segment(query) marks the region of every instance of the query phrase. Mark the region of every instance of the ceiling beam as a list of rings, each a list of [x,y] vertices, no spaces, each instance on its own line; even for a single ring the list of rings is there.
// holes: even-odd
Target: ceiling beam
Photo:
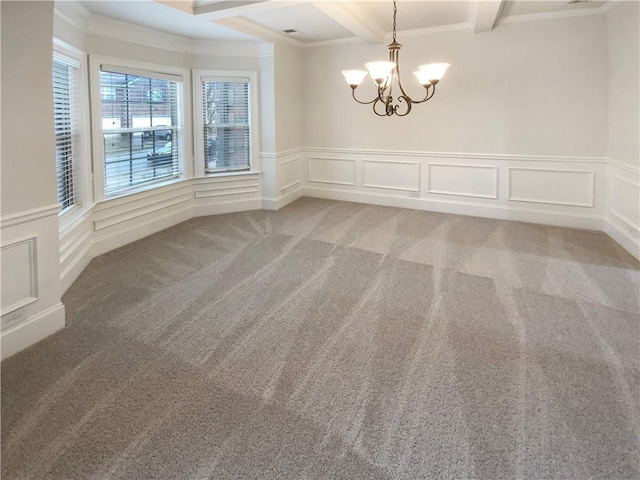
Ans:
[[[206,2],[194,2],[191,0],[153,0],[159,3],[166,5],[191,14],[205,18],[212,21],[216,20],[229,18],[276,9],[282,8],[299,3],[300,0],[221,0]]]
[[[333,2],[315,2],[311,4],[320,11],[361,39],[369,43],[383,43],[385,38],[385,32],[361,10],[357,10],[353,3],[349,6],[343,3]]]
[[[303,43],[282,33],[277,32],[240,17],[232,17],[213,20],[214,24],[215,23],[262,40],[272,42],[282,42],[297,46],[301,46]]]
[[[469,23],[471,24],[474,33],[488,32],[492,30],[499,16],[504,0],[471,0],[469,7]]]

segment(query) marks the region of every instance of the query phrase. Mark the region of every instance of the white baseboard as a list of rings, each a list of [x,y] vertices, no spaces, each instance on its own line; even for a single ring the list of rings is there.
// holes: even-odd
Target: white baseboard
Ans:
[[[499,219],[594,230],[603,230],[603,221],[601,216],[520,208],[509,206],[486,204],[454,202],[433,199],[401,197],[361,192],[309,187],[305,187],[303,195],[312,197],[353,202],[413,209]]]
[[[640,260],[640,231],[638,231],[633,227],[627,224],[626,229],[619,225],[614,218],[609,217],[604,220],[604,231],[616,242],[637,259]],[[634,231],[634,234],[629,233]]]
[[[65,327],[65,308],[60,302],[58,304],[48,309],[43,311],[10,329],[3,332],[0,337],[0,359],[4,359],[9,357],[35,343],[40,341],[59,330]]]
[[[61,294],[63,295],[88,265],[93,258],[90,254],[92,243],[91,239],[87,239],[87,242],[79,252],[75,253],[73,260],[61,271]]]
[[[298,199],[304,195],[304,190],[299,187],[278,198],[262,198],[262,208],[268,210],[278,210]]]

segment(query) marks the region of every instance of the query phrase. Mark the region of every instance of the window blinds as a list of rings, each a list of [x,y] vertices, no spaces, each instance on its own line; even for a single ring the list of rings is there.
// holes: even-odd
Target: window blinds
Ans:
[[[205,172],[210,173],[224,171],[246,170],[250,169],[250,123],[249,100],[249,78],[222,79],[208,78],[203,78],[201,82],[203,108],[204,156]]]
[[[78,68],[68,63],[58,56],[53,57],[53,88],[56,158],[57,182],[57,197],[63,211],[77,203],[74,173],[74,151],[77,145],[76,139],[78,134],[77,121],[77,84]]]
[[[103,64],[100,74],[101,114],[105,169],[105,194],[110,195],[132,187],[167,179],[178,175],[180,170],[178,150],[180,120],[178,104],[181,96],[182,84],[176,77],[168,75],[161,79],[159,74],[149,72],[149,76],[138,75],[142,71],[136,70],[134,74],[123,71],[109,71]]]

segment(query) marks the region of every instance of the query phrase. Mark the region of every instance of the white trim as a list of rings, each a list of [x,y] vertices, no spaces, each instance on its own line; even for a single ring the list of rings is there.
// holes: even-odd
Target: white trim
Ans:
[[[300,47],[304,44],[304,43],[284,34],[282,34],[251,21],[240,16],[235,17],[221,18],[213,21],[214,23],[231,29],[257,39],[270,42],[278,42]]]
[[[190,70],[185,68],[96,55],[89,55],[90,101],[92,109],[93,165],[95,202],[100,202],[134,194],[169,184],[192,178],[193,174],[191,147],[193,142],[189,141],[191,137],[191,93]],[[159,178],[154,182],[144,183],[107,194],[105,193],[104,172],[104,154],[102,120],[101,114],[100,71],[103,64],[113,65],[142,71],[159,72],[182,77],[182,81],[177,81],[181,86],[182,93],[179,97],[178,114],[181,123],[177,127],[177,133],[182,141],[178,142],[179,154],[179,171],[175,176]]]
[[[41,219],[50,216],[55,215],[57,216],[60,210],[60,204],[56,203],[48,206],[32,209],[27,211],[19,212],[7,215],[0,218],[0,228],[2,229]]]
[[[0,336],[0,359],[4,360],[9,357],[35,343],[51,335],[65,326],[65,307],[60,303],[57,304],[2,332]]]
[[[405,37],[425,35],[435,34],[440,33],[453,31],[468,30],[472,30],[473,26],[466,22],[462,22],[464,23],[452,24],[422,28],[409,30],[399,31],[397,33],[398,36]],[[385,34],[385,41],[392,40],[392,34]]]
[[[199,177],[192,179],[195,185],[206,183],[221,182],[234,181],[238,181],[233,177],[242,176],[251,177],[246,179],[256,179],[260,178],[261,172],[257,171],[226,171],[215,174],[210,174],[205,176]]]
[[[255,184],[257,185],[239,186],[216,188],[212,188],[204,190],[197,191],[195,195],[196,200],[197,199],[224,196],[252,193],[256,193],[259,192],[259,185]]]
[[[615,209],[610,206],[609,212],[636,230],[640,232],[640,225],[633,220],[627,217]],[[623,182],[636,188],[640,193],[640,184],[615,174],[611,176],[611,180],[615,179]]]
[[[205,204],[195,205],[193,208],[193,213],[192,217],[196,217],[221,214],[232,213],[243,211],[257,210],[261,208],[261,199],[259,198],[253,198],[242,200],[237,200],[226,202],[218,202],[214,204]]]
[[[258,84],[258,75],[256,71],[210,70],[195,69],[192,76],[192,92],[193,106],[192,110],[194,131],[193,139],[194,147],[194,177],[198,178],[205,177],[214,177],[218,175],[230,174],[234,172],[227,170],[216,172],[205,172],[204,160],[205,156],[204,145],[203,124],[204,102],[201,85],[203,81],[209,81],[213,78],[224,81],[231,81],[241,79],[248,82],[249,122],[250,138],[249,169],[245,172],[250,174],[256,170],[261,170],[261,164],[259,151],[260,137],[260,118]]]
[[[77,121],[77,130],[79,134],[79,143],[73,145],[73,154],[72,173],[74,181],[74,204],[69,208],[59,212],[60,229],[73,222],[77,217],[82,215],[93,206],[93,188],[91,143],[89,79],[87,53],[55,37],[53,41],[54,57],[58,56],[63,62],[65,57],[72,59],[78,64],[74,67],[78,69],[77,81],[75,87],[78,91],[76,98],[78,102]]]
[[[640,175],[640,167],[632,165],[629,165],[619,161],[609,158],[608,161],[609,165],[613,167],[628,171],[629,172],[638,175]]]
[[[603,220],[600,215],[595,215],[575,213],[551,211],[517,207],[495,204],[461,202],[432,198],[411,198],[349,190],[339,190],[306,186],[303,191],[305,196],[379,205],[430,211],[508,220],[512,220],[551,225],[602,231]]]
[[[97,231],[134,219],[168,208],[185,203],[190,201],[192,197],[191,192],[186,193],[178,193],[178,194],[154,203],[150,205],[144,205],[127,211],[123,213],[119,213],[103,218],[94,220],[94,229]]]
[[[496,22],[496,26],[504,24],[508,24],[535,21],[577,17],[599,15],[605,14],[607,10],[603,10],[604,4],[602,7],[596,8],[584,8],[573,10],[567,10],[529,14],[509,16],[505,18],[499,18]]]
[[[29,295],[10,305],[2,305],[1,308],[0,316],[4,316],[33,303],[39,300],[38,289],[38,275],[37,236],[32,235],[4,245],[0,248],[0,252],[2,252],[2,256],[6,255],[5,251],[13,247],[24,244],[28,244],[29,258]]]
[[[614,222],[613,222],[611,218],[606,218],[604,221],[604,227],[603,229],[606,234],[637,259],[640,260],[640,242],[639,238],[634,238],[630,233],[626,231]],[[636,236],[640,238],[640,235]]]
[[[304,189],[300,187],[283,195],[278,198],[272,198],[262,197],[262,208],[266,210],[278,210],[298,199],[304,196]]]
[[[606,164],[609,160],[605,157],[588,157],[566,156],[526,155],[486,153],[435,152],[419,151],[374,150],[335,148],[326,148],[304,147],[302,151],[311,152],[341,154],[347,154],[352,155],[356,154],[371,155],[399,156],[429,158],[433,157],[438,158],[457,158],[467,160],[471,159],[476,160],[490,160],[523,161],[559,162],[576,163],[583,163]]]

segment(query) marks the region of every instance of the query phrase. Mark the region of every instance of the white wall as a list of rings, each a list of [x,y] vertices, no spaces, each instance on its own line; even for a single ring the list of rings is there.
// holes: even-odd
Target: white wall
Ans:
[[[399,36],[398,41],[403,44],[400,59],[405,87],[417,97],[422,91],[412,74],[419,64],[446,61],[452,65],[437,89],[435,97],[426,104],[416,106],[408,117],[390,119],[373,116],[370,106],[356,104],[351,98],[351,92],[340,73],[343,69],[362,68],[366,61],[386,59],[386,47],[355,43],[314,48],[304,52],[304,146],[415,151],[570,156],[604,156],[606,152],[607,106],[607,52],[605,17],[600,15],[500,25],[491,32],[478,34],[463,30],[416,36]],[[375,93],[371,84],[358,93],[367,100]]]
[[[609,193],[606,231],[626,248],[640,259],[640,86],[640,5],[634,1],[622,2],[607,14],[609,92],[608,131],[609,135],[608,155],[611,160],[609,170]]]
[[[1,222],[2,248],[0,269],[2,273],[2,314],[1,357],[4,358],[64,327],[64,308],[60,302],[59,241],[57,226],[56,164],[54,142],[52,81],[52,42],[53,4],[49,2],[1,2],[2,84],[2,183]]]
[[[49,2],[1,2],[2,14],[2,144],[1,148],[2,158],[2,216],[57,203],[54,142],[52,83],[51,75],[52,63],[52,26],[53,4]]]
[[[306,158],[303,166],[304,194],[322,197],[601,230],[606,209],[607,163],[607,32],[604,14],[499,25],[492,32],[475,34],[468,30],[404,36],[400,33],[397,39],[404,45],[400,55],[401,74],[408,92],[418,98],[422,90],[411,74],[420,63],[447,62],[451,64],[432,101],[415,107],[407,117],[376,117],[370,107],[354,102],[340,70],[361,67],[367,61],[385,58],[385,47],[351,43],[313,48],[305,51],[303,120]],[[370,100],[375,90],[368,78],[359,99]]]
[[[640,54],[640,39],[639,28],[640,4],[635,1],[627,1],[610,11],[606,16],[608,37],[609,109],[609,123],[608,127],[609,137],[608,154],[610,158],[636,168],[640,167],[640,121],[639,116],[640,94],[639,86],[640,70],[639,62]]]
[[[302,92],[302,63],[303,53],[301,48],[283,43],[276,43],[274,52],[276,124],[276,146],[278,153],[298,148],[303,147],[302,118],[303,99]]]

